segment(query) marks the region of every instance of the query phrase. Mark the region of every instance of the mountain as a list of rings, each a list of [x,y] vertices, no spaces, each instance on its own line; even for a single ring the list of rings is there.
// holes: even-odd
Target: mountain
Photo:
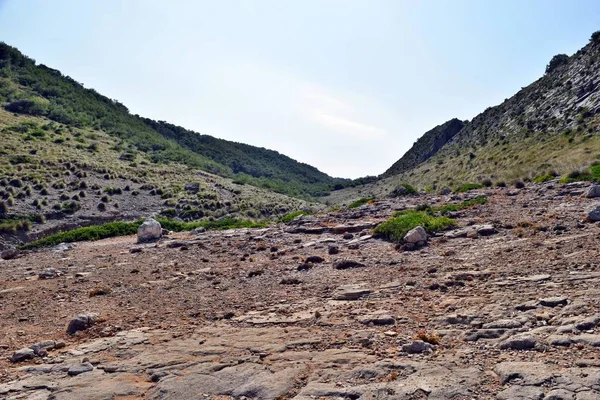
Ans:
[[[0,43],[0,101],[9,112],[34,116],[42,116],[59,123],[74,127],[100,130],[134,145],[137,149],[146,153],[154,163],[176,162],[222,176],[232,178],[241,183],[247,183],[297,197],[307,198],[325,194],[334,187],[345,186],[350,180],[333,178],[311,166],[296,161],[275,151],[220,139],[198,133],[161,121],[155,121],[131,114],[123,104],[99,94],[93,89],[87,89],[80,83],[56,70],[34,61],[7,44]]]
[[[333,193],[324,200],[335,203],[343,202],[362,197],[385,196],[401,183],[407,183],[421,190],[435,190],[445,188],[456,190],[462,187],[493,184],[502,185],[534,180],[539,182],[559,176],[563,182],[579,179],[600,179],[600,167],[596,167],[600,154],[600,31],[593,34],[588,44],[571,56],[560,54],[553,57],[548,64],[544,76],[518,91],[515,95],[496,106],[488,108],[469,122],[450,121],[424,134],[406,154],[373,183],[354,188],[348,188]]]
[[[419,138],[411,148],[395,163],[380,176],[385,177],[399,174],[410,170],[422,163],[426,161],[434,155],[464,127],[465,123],[455,118],[447,122],[432,129]]]

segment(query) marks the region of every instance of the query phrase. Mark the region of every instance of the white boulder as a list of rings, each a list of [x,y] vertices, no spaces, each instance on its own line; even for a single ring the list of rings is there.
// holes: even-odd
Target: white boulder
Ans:
[[[148,218],[142,223],[138,229],[137,235],[138,239],[138,243],[148,242],[158,240],[162,235],[162,228],[160,223],[152,218]]]

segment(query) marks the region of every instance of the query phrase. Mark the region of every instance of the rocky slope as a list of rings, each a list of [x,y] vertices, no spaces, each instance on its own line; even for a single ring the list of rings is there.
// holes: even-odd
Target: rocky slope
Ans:
[[[403,181],[423,190],[454,189],[465,183],[480,183],[488,179],[495,183],[511,183],[515,180],[530,180],[549,173],[566,175],[578,169],[584,169],[600,157],[600,36],[595,33],[589,44],[551,69],[542,77],[499,105],[487,109],[467,123],[440,148],[425,144],[436,138],[443,125],[425,134],[412,149],[374,183],[334,192],[324,199],[332,203],[347,202],[357,198],[369,196],[384,196]],[[431,148],[439,150],[432,155]]]
[[[100,130],[79,128],[57,123],[42,117],[13,115],[0,108],[0,250],[64,230],[113,221],[130,221],[156,213],[164,217],[191,220],[219,219],[225,217],[264,220],[274,219],[294,210],[320,207],[302,200],[275,193],[249,185],[237,184],[228,179],[182,165],[153,163],[149,155]]]
[[[136,245],[134,237],[123,237],[33,253],[0,263],[0,399],[95,399],[118,398],[174,399],[194,398],[219,399],[565,399],[584,400],[600,398],[599,322],[598,285],[600,278],[599,225],[584,221],[587,211],[600,205],[599,199],[582,197],[586,183],[563,185],[553,182],[520,189],[488,189],[474,193],[444,197],[431,195],[379,201],[351,210],[302,217],[288,224],[258,229],[171,235],[156,244]],[[488,195],[488,203],[454,213],[459,228],[430,238],[428,246],[413,252],[397,251],[393,244],[369,236],[371,228],[397,210],[425,203],[438,206],[478,195]],[[71,336],[66,333],[68,325],[84,329]],[[77,323],[68,324],[75,316],[89,313]]]
[[[427,132],[421,137],[415,143],[400,159],[381,175],[381,177],[387,177],[403,173],[411,170],[429,159],[434,155],[457,134],[463,129],[465,123],[457,119],[453,119],[443,124],[438,126]]]

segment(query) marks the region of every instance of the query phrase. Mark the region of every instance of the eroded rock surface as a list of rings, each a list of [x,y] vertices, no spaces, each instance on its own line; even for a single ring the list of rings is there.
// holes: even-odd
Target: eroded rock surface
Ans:
[[[489,203],[460,211],[454,232],[429,236],[429,245],[410,252],[372,236],[370,229],[400,209],[427,203],[437,206],[449,201],[450,197],[414,196],[385,200],[353,210],[311,216],[269,228],[181,233],[153,244],[136,244],[136,236],[75,244],[69,252],[46,250],[0,261],[0,399],[243,399],[456,399],[600,399],[600,312],[598,300],[600,281],[600,227],[585,219],[598,200],[575,194],[582,186],[529,186],[510,194],[502,189],[488,189]],[[56,272],[43,279],[38,273],[51,269]]]

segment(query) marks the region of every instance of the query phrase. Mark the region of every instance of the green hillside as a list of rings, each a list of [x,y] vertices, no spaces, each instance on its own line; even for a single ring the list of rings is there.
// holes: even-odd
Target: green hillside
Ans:
[[[123,104],[100,94],[93,89],[88,89],[72,78],[42,64],[36,64],[34,60],[24,55],[15,48],[0,42],[0,104],[8,111],[20,114],[45,117],[68,126],[98,130],[134,145],[137,149],[146,153],[154,163],[179,163],[225,177],[230,177],[241,183],[246,183],[266,188],[281,193],[305,198],[323,195],[334,188],[347,185],[349,180],[332,178],[312,167],[270,150],[228,141],[197,133],[162,121],[158,122],[131,114]]]

